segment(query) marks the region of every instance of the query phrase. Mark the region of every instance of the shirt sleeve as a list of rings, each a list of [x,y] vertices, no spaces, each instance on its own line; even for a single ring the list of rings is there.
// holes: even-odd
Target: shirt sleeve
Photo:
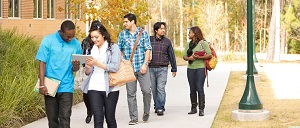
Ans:
[[[76,54],[82,54],[82,49],[81,45],[79,41],[76,41],[77,46],[76,50]]]
[[[38,51],[36,55],[36,60],[39,60],[46,63],[49,58],[49,49],[50,51],[49,44],[47,38],[44,38],[41,43],[39,47]]]
[[[171,67],[171,72],[177,72],[176,58],[174,52],[173,48],[171,43],[169,43],[169,45],[167,53],[168,54],[170,63],[172,68]]]
[[[152,50],[152,49],[149,37],[147,32],[145,30],[142,34],[142,36],[143,36],[145,40],[144,44],[145,50]]]

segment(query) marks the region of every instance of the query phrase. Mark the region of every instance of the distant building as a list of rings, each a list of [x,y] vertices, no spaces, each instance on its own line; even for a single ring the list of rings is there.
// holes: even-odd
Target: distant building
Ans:
[[[19,32],[33,36],[34,36],[40,39],[44,36],[55,32],[60,29],[60,26],[63,21],[68,19],[71,20],[75,23],[76,21],[76,26],[79,26],[83,33],[85,30],[85,23],[79,20],[81,19],[85,19],[85,15],[80,10],[86,6],[86,3],[84,2],[75,6],[71,6],[69,2],[71,0],[0,0],[0,26],[3,28],[10,28],[17,27],[18,31]],[[68,8],[73,8],[75,7],[77,11],[73,11],[73,13],[69,13],[72,11]]]

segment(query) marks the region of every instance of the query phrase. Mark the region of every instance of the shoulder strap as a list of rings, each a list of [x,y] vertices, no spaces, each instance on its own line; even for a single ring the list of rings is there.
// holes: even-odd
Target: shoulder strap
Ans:
[[[132,62],[133,57],[136,50],[136,48],[138,44],[138,43],[143,31],[145,30],[141,29],[139,33],[134,46],[132,50],[130,58],[130,62]]]

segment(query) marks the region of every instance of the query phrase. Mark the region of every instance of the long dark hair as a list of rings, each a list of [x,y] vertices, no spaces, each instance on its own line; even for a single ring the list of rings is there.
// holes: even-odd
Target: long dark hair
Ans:
[[[192,51],[201,40],[205,40],[204,39],[201,29],[197,26],[193,26],[195,27],[191,27],[190,29],[194,34],[195,38],[193,38],[189,44],[189,50],[188,48],[187,53],[188,57],[190,57],[193,53],[193,51]],[[191,64],[194,62],[190,60],[189,62],[188,60],[189,64]]]
[[[104,41],[105,39],[108,43],[108,48],[111,49],[111,45],[113,44],[111,41],[110,34],[109,33],[103,24],[100,23],[92,25],[89,31],[90,34],[92,31],[97,31],[101,33],[101,34],[104,38]]]

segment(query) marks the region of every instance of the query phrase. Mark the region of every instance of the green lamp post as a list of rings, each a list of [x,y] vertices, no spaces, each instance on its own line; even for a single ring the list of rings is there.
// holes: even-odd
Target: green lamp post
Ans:
[[[255,85],[253,73],[254,62],[253,61],[253,23],[252,14],[253,16],[252,7],[252,0],[247,0],[247,77],[246,86],[242,97],[239,103],[239,109],[242,110],[258,110],[263,109],[263,106],[258,96]]]
[[[258,63],[258,61],[256,55],[256,29],[257,28],[253,27],[253,55],[254,63]],[[256,21],[256,17],[255,4],[256,6],[255,0],[253,0],[253,6],[252,4],[253,8],[253,23],[255,27]],[[255,64],[254,66],[254,74],[256,74],[255,71],[257,72],[256,67],[255,69]]]
[[[256,31],[255,27],[251,27],[253,28],[252,34],[253,32],[252,40],[253,38],[252,44],[253,42],[253,61],[254,59],[253,64],[253,74],[258,74],[258,72],[254,64],[254,63],[258,63],[258,61],[256,55],[256,42],[255,44],[256,40],[256,36],[255,29]],[[253,26],[255,26],[256,17],[255,4],[255,0],[252,0],[252,7],[253,21]],[[248,72],[248,68],[247,70],[246,74]]]

